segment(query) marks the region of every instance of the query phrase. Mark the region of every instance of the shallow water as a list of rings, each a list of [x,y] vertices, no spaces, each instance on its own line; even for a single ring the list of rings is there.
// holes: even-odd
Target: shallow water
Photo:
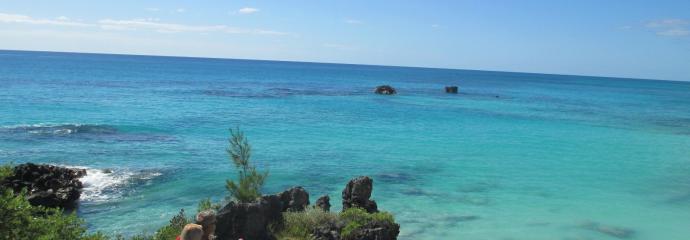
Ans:
[[[319,195],[328,194],[338,210],[340,193],[349,178],[365,174],[374,177],[374,197],[381,208],[395,214],[402,227],[400,239],[620,239],[606,232],[611,229],[630,232],[629,239],[688,239],[690,230],[690,83],[497,72],[259,61],[0,51],[0,163],[40,162],[90,168],[85,191],[78,214],[87,221],[91,230],[129,234],[156,230],[182,207],[192,212],[200,198],[210,197],[218,201],[225,196],[224,181],[235,174],[225,152],[229,128],[241,125],[254,147],[254,162],[271,172],[265,192],[277,192],[295,184],[305,186],[314,202]],[[389,84],[399,88],[396,96],[371,95],[372,86]],[[460,85],[459,95],[443,94],[444,85]],[[111,174],[98,173],[102,169],[114,170]]]

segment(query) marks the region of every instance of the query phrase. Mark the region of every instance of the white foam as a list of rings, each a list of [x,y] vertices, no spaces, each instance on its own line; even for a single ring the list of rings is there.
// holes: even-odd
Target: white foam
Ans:
[[[117,196],[113,195],[118,192],[116,189],[126,184],[133,174],[132,172],[114,170],[109,173],[104,172],[103,170],[86,168],[87,174],[80,179],[84,187],[80,199],[84,201],[105,201]]]

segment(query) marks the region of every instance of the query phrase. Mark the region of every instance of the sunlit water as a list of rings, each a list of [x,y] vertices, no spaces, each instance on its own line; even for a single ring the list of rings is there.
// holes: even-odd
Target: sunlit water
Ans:
[[[312,203],[320,195],[329,194],[337,211],[340,207],[340,193],[349,178],[365,174],[374,178],[374,198],[382,209],[393,212],[401,225],[400,239],[618,239],[605,230],[627,231],[629,239],[688,239],[690,228],[690,83],[677,82],[474,71],[282,62],[0,51],[0,163],[38,162],[90,168],[78,214],[87,220],[90,230],[129,234],[156,230],[181,208],[193,212],[199,199],[209,197],[218,201],[227,194],[223,183],[235,173],[225,153],[229,127],[241,126],[254,146],[254,160],[261,169],[271,170],[265,192],[274,193],[294,185],[302,185],[310,192]],[[374,86],[386,83],[398,88],[398,96],[379,96],[371,93]],[[460,95],[444,94],[444,85],[460,85]],[[110,169],[114,172],[106,175],[101,169]]]

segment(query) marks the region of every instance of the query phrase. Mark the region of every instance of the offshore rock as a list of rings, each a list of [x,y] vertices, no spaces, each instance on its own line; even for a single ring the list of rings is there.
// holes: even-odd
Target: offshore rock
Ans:
[[[27,188],[28,200],[32,205],[50,207],[57,207],[71,209],[75,207],[82,191],[83,183],[77,179],[86,175],[86,170],[82,169],[73,169],[49,165],[41,165],[30,163],[14,166],[13,175],[6,178],[0,183],[1,186],[12,189],[15,193],[19,193],[22,189]]]
[[[294,187],[287,190],[283,192],[278,194],[282,202],[282,212],[289,211],[303,211],[309,204],[309,195],[307,191],[302,187],[298,186],[299,187]]]
[[[445,88],[445,92],[448,93],[457,94],[458,92],[458,87],[456,86],[446,86]]]
[[[350,208],[356,207],[364,209],[370,213],[378,212],[377,205],[375,201],[369,199],[373,190],[373,180],[366,176],[360,176],[349,181],[342,193],[342,197],[343,211],[344,211]]]
[[[388,85],[383,85],[376,87],[375,92],[377,94],[388,95],[392,95],[397,93],[397,91],[392,87]]]
[[[330,210],[331,205],[330,202],[330,198],[328,195],[324,195],[317,199],[317,200],[315,203],[315,207],[318,208],[322,209],[324,211],[329,212]]]

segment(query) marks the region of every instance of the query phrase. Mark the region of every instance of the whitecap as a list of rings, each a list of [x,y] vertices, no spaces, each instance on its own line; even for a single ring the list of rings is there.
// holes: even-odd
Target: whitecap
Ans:
[[[80,199],[83,201],[92,201],[97,202],[102,201],[106,201],[113,198],[119,197],[120,193],[118,189],[125,186],[134,173],[129,171],[119,170],[106,171],[98,169],[91,169],[87,168],[87,174],[80,179],[84,187]]]

